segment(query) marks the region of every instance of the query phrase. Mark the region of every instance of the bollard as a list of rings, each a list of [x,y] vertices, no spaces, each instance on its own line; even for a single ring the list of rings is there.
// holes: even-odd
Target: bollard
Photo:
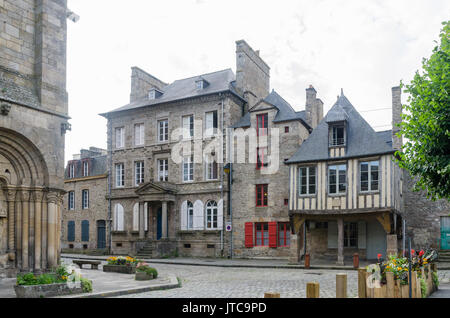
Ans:
[[[354,253],[353,258],[353,266],[356,270],[359,266],[359,255],[358,253]]]
[[[364,268],[358,268],[358,297],[360,298],[364,298],[368,297],[366,295],[366,269]]]
[[[280,293],[268,292],[267,291],[264,295],[264,298],[280,298]]]
[[[341,274],[336,274],[336,298],[347,298],[347,274],[339,273]]]
[[[307,285],[306,294],[307,298],[319,298],[320,293],[319,288],[320,290],[320,286],[318,282],[308,282]]]
[[[305,254],[305,260],[304,265],[305,269],[309,269],[310,267],[310,256],[309,254]]]

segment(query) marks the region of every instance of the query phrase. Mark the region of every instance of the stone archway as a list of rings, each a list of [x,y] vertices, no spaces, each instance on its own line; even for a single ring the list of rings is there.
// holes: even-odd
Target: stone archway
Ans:
[[[62,190],[49,188],[49,174],[46,163],[39,149],[28,139],[24,136],[11,130],[0,128],[0,228],[0,272],[13,269],[24,271],[32,270],[37,271],[56,266],[59,255],[59,225],[61,214]]]

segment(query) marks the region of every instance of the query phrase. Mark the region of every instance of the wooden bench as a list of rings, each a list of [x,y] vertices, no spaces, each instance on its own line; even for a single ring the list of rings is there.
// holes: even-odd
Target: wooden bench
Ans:
[[[91,265],[91,269],[98,269],[98,265],[102,262],[99,261],[85,260],[73,260],[72,262],[80,267],[81,270],[83,264],[87,264]]]

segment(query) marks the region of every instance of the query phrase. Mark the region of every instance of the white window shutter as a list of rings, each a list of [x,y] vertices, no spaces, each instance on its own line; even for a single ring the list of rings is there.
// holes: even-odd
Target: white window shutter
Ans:
[[[144,204],[144,230],[147,231],[148,231],[148,205],[146,201]]]
[[[194,230],[203,230],[204,228],[204,209],[203,202],[199,200],[196,200],[193,207],[194,209],[194,217],[193,224]]]
[[[187,201],[183,201],[180,208],[180,214],[181,230],[187,230],[187,217],[188,219],[187,210]]]
[[[361,249],[365,249],[366,247],[366,223],[365,221],[362,221],[358,222],[358,248]]]
[[[213,113],[206,113],[206,124],[205,128],[206,132],[206,135],[209,136],[213,134]]]
[[[338,248],[338,233],[337,222],[333,221],[329,222],[328,223],[328,248]]]
[[[116,226],[117,231],[123,231],[124,229],[124,212],[123,207],[121,204],[117,204],[116,207],[116,216],[117,224],[116,222],[117,228]]]
[[[223,227],[223,200],[221,199],[218,203],[217,209],[218,213],[218,216],[217,227],[220,231]]]
[[[139,231],[139,203],[136,203],[133,208],[133,231]]]

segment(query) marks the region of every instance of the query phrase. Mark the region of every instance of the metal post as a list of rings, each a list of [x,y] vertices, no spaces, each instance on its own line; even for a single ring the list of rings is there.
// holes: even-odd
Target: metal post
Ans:
[[[411,253],[411,238],[408,238],[409,255],[408,259],[409,259],[409,293],[409,298],[412,298],[412,273],[411,269],[412,265],[411,264],[412,260]]]
[[[402,244],[402,249],[403,257],[405,257],[405,248],[406,232],[406,223],[405,219],[401,220],[403,221],[403,227]]]

